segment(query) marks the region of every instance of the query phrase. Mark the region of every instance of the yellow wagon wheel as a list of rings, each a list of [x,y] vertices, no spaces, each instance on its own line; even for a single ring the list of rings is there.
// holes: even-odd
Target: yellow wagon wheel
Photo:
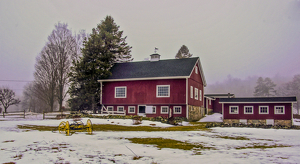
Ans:
[[[58,129],[58,130],[60,133],[65,132],[66,128],[66,123],[67,122],[63,121],[59,124]]]
[[[90,119],[88,119],[87,122],[86,127],[88,134],[92,134],[93,128],[92,127],[92,123]]]

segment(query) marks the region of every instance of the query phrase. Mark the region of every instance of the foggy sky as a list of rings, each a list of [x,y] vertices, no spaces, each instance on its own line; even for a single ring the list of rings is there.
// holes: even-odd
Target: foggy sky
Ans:
[[[89,33],[108,15],[112,16],[123,31],[128,43],[132,47],[132,55],[135,61],[140,61],[147,57],[154,52],[154,47],[158,47],[162,59],[173,59],[179,49],[183,44],[187,46],[192,54],[200,57],[206,80],[208,85],[225,79],[229,74],[234,77],[243,78],[254,75],[271,77],[277,74],[285,76],[292,76],[300,73],[300,2],[296,0],[226,0],[217,0],[213,1],[203,0],[188,1],[162,0],[137,1],[129,0],[119,1],[115,0],[99,1],[79,1],[75,0],[65,1],[56,0],[46,1],[36,0],[22,1],[0,0],[0,80],[16,80],[33,81],[35,59],[45,44],[49,35],[59,21],[67,23],[74,33],[82,29]],[[0,81],[0,86],[8,85],[17,92],[21,92],[25,83],[6,82]]]

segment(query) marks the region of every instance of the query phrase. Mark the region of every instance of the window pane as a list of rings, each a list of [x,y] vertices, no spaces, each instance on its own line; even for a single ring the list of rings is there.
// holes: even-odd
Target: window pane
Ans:
[[[124,87],[120,87],[116,88],[116,97],[119,98],[125,98],[126,96],[126,88]]]
[[[167,113],[168,111],[168,107],[162,107],[161,110],[162,113]]]
[[[252,114],[253,112],[253,107],[245,107],[245,113],[249,113]]]
[[[158,93],[158,96],[167,97],[169,96],[169,86],[158,86],[157,88],[158,92],[157,90]]]

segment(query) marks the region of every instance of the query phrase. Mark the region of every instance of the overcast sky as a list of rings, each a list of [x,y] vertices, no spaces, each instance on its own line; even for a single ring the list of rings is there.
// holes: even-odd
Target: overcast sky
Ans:
[[[132,55],[135,61],[140,61],[147,57],[154,52],[154,47],[158,47],[162,59],[173,59],[181,46],[186,45],[194,56],[200,56],[206,80],[208,85],[225,79],[230,73],[233,77],[244,78],[255,75],[272,77],[276,74],[284,76],[288,75],[292,76],[300,73],[300,2],[296,0],[207,0],[182,1],[168,0],[131,1],[127,0],[87,1],[72,0],[68,1],[55,0],[47,1],[38,0],[22,1],[0,0],[0,80],[18,80],[31,81],[33,77],[35,59],[44,46],[48,36],[58,22],[68,23],[69,27],[74,33],[82,29],[89,33],[108,15],[112,16],[123,31],[128,43],[132,47]],[[17,92],[21,92],[24,83],[6,82],[0,81],[0,86],[8,85]]]

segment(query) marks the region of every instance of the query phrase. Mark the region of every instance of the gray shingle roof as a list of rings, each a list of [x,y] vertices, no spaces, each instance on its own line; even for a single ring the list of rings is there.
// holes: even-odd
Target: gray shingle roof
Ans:
[[[240,98],[220,98],[219,102],[222,103],[238,103],[247,102],[251,103],[262,102],[271,102],[269,103],[276,102],[296,102],[297,100],[295,96],[293,97],[256,97]]]
[[[112,75],[106,79],[121,79],[142,78],[146,78],[165,77],[186,76],[190,75],[195,65],[199,58],[200,57],[193,57],[195,58],[175,59],[166,60],[152,61],[131,62],[125,63],[117,63],[111,68]]]

